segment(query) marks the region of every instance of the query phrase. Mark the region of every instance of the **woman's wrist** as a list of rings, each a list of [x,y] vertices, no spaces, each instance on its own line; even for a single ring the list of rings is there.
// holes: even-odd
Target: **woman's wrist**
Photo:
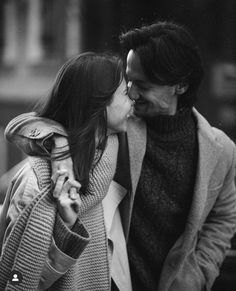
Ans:
[[[66,226],[71,230],[72,230],[77,220],[77,218],[76,218],[73,220],[69,222],[64,220],[62,216],[60,215]]]

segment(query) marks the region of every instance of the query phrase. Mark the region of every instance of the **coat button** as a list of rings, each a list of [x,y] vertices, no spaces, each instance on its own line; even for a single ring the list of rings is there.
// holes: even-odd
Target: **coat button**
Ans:
[[[36,127],[35,129],[32,129],[29,134],[29,137],[35,137],[39,135],[40,133],[40,129],[39,131]]]

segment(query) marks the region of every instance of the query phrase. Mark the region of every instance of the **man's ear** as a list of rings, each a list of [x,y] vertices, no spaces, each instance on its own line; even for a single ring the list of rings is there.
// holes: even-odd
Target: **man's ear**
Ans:
[[[179,83],[181,84],[177,84],[175,89],[176,95],[180,95],[184,94],[187,90],[189,86],[188,84],[184,83]]]

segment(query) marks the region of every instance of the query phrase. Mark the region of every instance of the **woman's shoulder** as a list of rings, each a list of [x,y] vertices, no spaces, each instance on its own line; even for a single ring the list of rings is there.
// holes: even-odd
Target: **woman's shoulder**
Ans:
[[[34,199],[34,198],[39,192],[38,180],[32,167],[29,161],[26,161],[26,162],[22,167],[16,174],[12,180],[11,183],[11,203],[17,204],[20,208],[24,208],[28,203]]]
[[[15,222],[26,206],[30,204],[30,203],[39,192],[39,188],[38,186],[37,179],[31,166],[27,160],[22,167],[18,171],[12,179],[8,188],[3,206],[0,213],[1,219],[1,225],[0,229],[1,235],[4,231],[4,237],[6,238],[9,234]],[[2,236],[0,240],[3,238]]]
[[[106,161],[107,158],[111,164],[112,162],[115,166],[117,162],[118,148],[119,150],[119,143],[117,134],[112,134],[108,136],[107,143],[103,156],[103,157]]]

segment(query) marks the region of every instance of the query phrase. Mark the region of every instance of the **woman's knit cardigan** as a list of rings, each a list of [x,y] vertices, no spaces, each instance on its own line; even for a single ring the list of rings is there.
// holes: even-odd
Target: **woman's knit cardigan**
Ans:
[[[50,188],[51,169],[47,161],[40,158],[31,158],[31,164],[37,178],[40,190],[40,194],[22,211],[13,227],[11,232],[4,244],[0,261],[0,290],[37,290],[40,277],[51,242],[57,210],[55,204],[52,199]],[[63,290],[74,291],[72,290],[96,291],[100,290],[104,291],[110,289],[110,276],[107,245],[107,239],[104,222],[103,210],[101,202],[107,192],[115,172],[118,147],[118,141],[116,135],[113,135],[108,138],[108,143],[102,158],[90,176],[90,190],[93,194],[82,196],[82,205],[78,214],[79,218],[90,234],[91,238],[90,242],[76,262],[64,275],[51,286],[48,290]],[[21,284],[14,286],[8,283],[9,275],[12,270],[19,270],[23,275],[23,280]]]

